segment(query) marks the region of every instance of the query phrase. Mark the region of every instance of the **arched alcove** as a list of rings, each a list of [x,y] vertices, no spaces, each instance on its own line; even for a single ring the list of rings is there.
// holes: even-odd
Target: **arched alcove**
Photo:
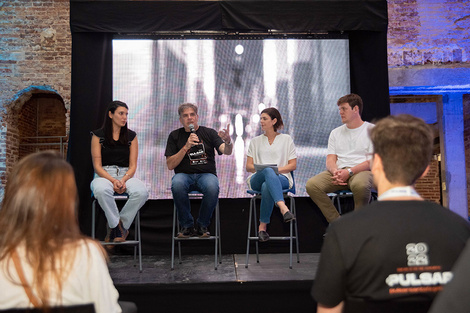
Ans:
[[[33,152],[44,150],[55,150],[59,152],[65,157],[66,129],[66,110],[61,97],[56,94],[51,94],[35,93],[23,106],[19,112],[18,121],[19,145],[19,159]]]
[[[32,86],[17,93],[11,104],[7,108],[5,120],[6,128],[6,174],[2,179],[4,185],[12,168],[21,158],[33,152],[45,150],[56,150],[62,154],[65,158],[66,154],[67,140],[67,122],[66,115],[67,111],[62,97],[53,89],[47,86]]]

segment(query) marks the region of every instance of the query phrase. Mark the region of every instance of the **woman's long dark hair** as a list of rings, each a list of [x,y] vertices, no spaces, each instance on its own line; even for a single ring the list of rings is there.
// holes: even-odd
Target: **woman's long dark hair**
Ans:
[[[118,107],[128,108],[127,104],[121,101],[113,101],[108,104],[106,111],[102,128],[104,131],[105,137],[105,141],[107,145],[114,145],[113,134],[112,119],[108,116],[110,111],[113,115]],[[120,133],[119,140],[118,140],[120,144],[128,144],[128,132],[127,123],[121,128]]]

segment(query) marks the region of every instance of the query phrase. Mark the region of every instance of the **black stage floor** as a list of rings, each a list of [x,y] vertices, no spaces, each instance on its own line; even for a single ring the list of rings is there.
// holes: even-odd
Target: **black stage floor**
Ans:
[[[249,267],[245,268],[245,254],[228,254],[222,255],[222,262],[215,271],[214,267],[214,255],[183,255],[181,265],[177,261],[172,271],[170,256],[143,256],[143,272],[139,273],[138,264],[130,255],[115,255],[110,257],[109,269],[113,281],[120,293],[120,299],[135,302],[139,309],[139,313],[152,312],[184,312],[188,311],[203,312],[265,312],[269,313],[284,312],[315,312],[316,305],[310,295],[310,289],[314,280],[319,258],[319,253],[302,253],[298,264],[294,255],[293,268],[289,270],[289,254],[260,254],[260,262],[256,264],[256,254],[250,255]]]

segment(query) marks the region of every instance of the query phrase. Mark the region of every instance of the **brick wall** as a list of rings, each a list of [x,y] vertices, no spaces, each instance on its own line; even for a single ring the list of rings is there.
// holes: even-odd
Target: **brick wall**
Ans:
[[[18,114],[23,106],[34,93],[52,93],[60,96],[68,112],[70,107],[71,37],[69,26],[69,0],[10,0],[0,2],[0,126],[0,199],[3,195],[3,188],[6,181],[8,170],[18,161],[19,151]]]
[[[440,173],[439,160],[433,160],[430,165],[429,171],[425,177],[419,179],[416,184],[416,189],[422,197],[426,199],[437,203],[441,203],[441,198]]]
[[[437,66],[444,64],[470,62],[470,41],[468,37],[470,25],[470,2],[466,0],[422,0],[418,1],[402,0],[388,0],[389,27],[388,34],[388,63],[390,67],[421,65],[427,64]]]
[[[407,71],[434,68],[445,68],[451,71],[457,71],[461,68],[470,66],[470,41],[469,37],[470,23],[470,0],[421,0],[417,1],[403,0],[388,0],[389,27],[388,32],[388,60],[389,68],[398,69],[402,71],[400,75],[412,79],[413,75],[405,75]],[[418,182],[417,189],[429,200],[436,201],[438,186],[439,172],[432,170],[427,177]],[[470,195],[469,183],[470,163],[469,149],[470,145],[470,123],[468,98],[464,97],[464,105],[467,184],[467,194]],[[443,84],[459,84],[457,80],[453,83],[445,82]],[[428,81],[441,81],[432,78]]]

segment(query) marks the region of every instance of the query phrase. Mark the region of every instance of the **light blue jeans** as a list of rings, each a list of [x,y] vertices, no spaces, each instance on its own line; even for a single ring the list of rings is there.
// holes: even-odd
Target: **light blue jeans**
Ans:
[[[262,197],[261,196],[260,217],[260,222],[265,223],[270,223],[270,218],[273,210],[273,206],[280,201],[284,201],[282,190],[284,189],[288,189],[289,185],[289,181],[287,177],[280,174],[276,174],[272,168],[265,168],[264,170],[257,172],[251,177],[250,182],[251,188],[256,191],[261,191]]]
[[[121,210],[120,213],[113,197],[114,193],[113,184],[107,179],[100,177],[95,173],[94,178],[90,185],[93,195],[97,199],[100,206],[103,210],[106,216],[110,228],[116,227],[121,219],[125,229],[129,229],[139,209],[144,205],[148,198],[148,191],[143,182],[136,178],[131,178],[126,181],[126,192],[129,196],[128,200]],[[127,167],[109,166],[103,166],[104,169],[113,177],[120,180],[124,176],[128,169]]]
[[[191,208],[188,193],[192,191],[200,191],[203,195],[197,223],[201,226],[207,227],[209,226],[212,215],[217,204],[219,192],[219,182],[216,175],[209,173],[190,174],[182,173],[173,175],[171,188],[175,205],[178,213],[178,219],[182,228],[190,228],[194,226],[194,220],[191,212]]]

